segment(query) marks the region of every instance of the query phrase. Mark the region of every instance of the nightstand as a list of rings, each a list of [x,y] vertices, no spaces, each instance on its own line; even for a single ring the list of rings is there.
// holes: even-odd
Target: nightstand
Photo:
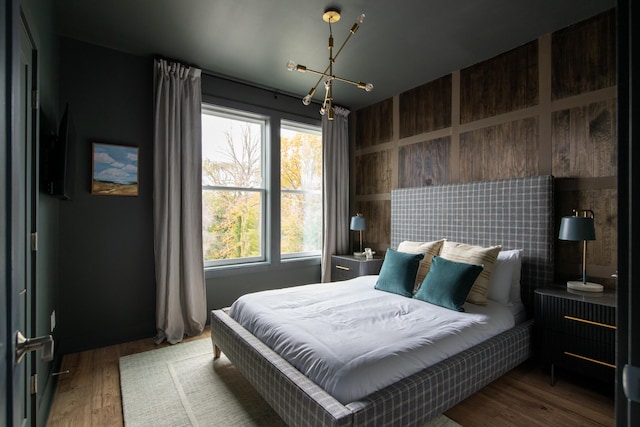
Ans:
[[[613,384],[615,378],[616,294],[611,291],[596,293],[573,291],[559,285],[555,287],[540,288],[535,290],[535,316],[536,354],[545,362],[551,364],[551,384],[555,382],[555,365]]]
[[[375,257],[369,260],[351,255],[332,255],[331,260],[331,273],[332,281],[341,281],[365,275],[375,275],[379,274],[383,261],[383,257]]]

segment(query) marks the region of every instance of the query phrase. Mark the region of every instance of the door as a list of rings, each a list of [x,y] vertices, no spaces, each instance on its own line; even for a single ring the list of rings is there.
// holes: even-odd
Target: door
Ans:
[[[32,102],[33,62],[33,45],[26,29],[19,18],[19,2],[15,0],[2,0],[3,20],[1,42],[7,48],[2,55],[2,85],[1,94],[3,99],[2,114],[2,152],[0,156],[3,165],[0,183],[1,208],[0,215],[2,222],[0,234],[3,247],[2,290],[7,299],[0,300],[3,310],[2,332],[0,338],[2,380],[0,421],[8,426],[29,426],[35,421],[31,415],[33,405],[29,378],[33,375],[30,352],[26,352],[22,358],[16,357],[16,348],[20,346],[27,349],[36,348],[37,342],[27,341],[19,343],[19,332],[31,336],[31,304],[33,300],[32,267],[33,256],[31,241],[31,234],[35,221],[33,200],[35,184],[33,114]]]
[[[640,211],[640,104],[640,80],[636,80],[636,85],[631,84],[633,77],[640,78],[640,70],[633,59],[634,54],[638,60],[640,41],[640,30],[633,26],[632,22],[640,23],[640,7],[631,8],[632,0],[618,0],[617,5],[618,65],[618,138],[619,142],[618,183],[618,286],[618,302],[617,306],[618,318],[617,352],[616,426],[640,426],[640,342],[638,338],[640,331],[640,276],[634,276],[640,253],[640,223],[637,219]],[[636,210],[636,227],[632,222]]]
[[[11,8],[9,6],[12,0],[0,0],[0,45],[3,47],[0,52],[0,166],[0,193],[0,313],[9,313],[11,308],[7,298],[10,283],[9,278],[10,263],[7,250],[10,240],[7,227],[9,214],[6,202],[10,179],[10,173],[6,167],[11,132],[7,122],[11,108],[11,101],[9,77],[12,73],[11,60],[11,45],[9,36],[12,18]],[[0,424],[9,425],[12,402],[11,394],[12,390],[10,376],[7,368],[11,362],[10,330],[12,329],[8,321],[8,317],[3,314],[0,318]]]
[[[24,338],[34,336],[36,321],[35,317],[36,291],[35,283],[36,247],[34,237],[37,217],[36,213],[38,194],[37,165],[37,97],[33,93],[36,71],[36,51],[25,21],[20,20],[19,0],[0,0],[1,19],[0,26],[0,43],[3,47],[0,59],[0,130],[0,221],[0,290],[2,294],[0,301],[2,312],[0,323],[0,417],[0,425],[13,426],[37,426],[35,386],[36,361],[32,352],[42,349],[42,358],[48,362],[53,358],[53,341],[51,335],[35,338]]]
[[[24,364],[15,365],[16,332],[26,319],[25,315],[26,291],[26,277],[25,210],[24,195],[21,202],[13,198],[25,193],[24,170],[26,154],[21,137],[20,117],[22,113],[20,100],[22,88],[20,76],[20,33],[19,4],[18,0],[2,0],[2,32],[0,39],[6,49],[2,49],[2,120],[2,186],[1,193],[2,236],[3,252],[2,287],[7,298],[4,302],[7,316],[3,316],[2,351],[2,375],[6,377],[2,387],[2,403],[3,423],[8,426],[17,426],[25,423],[25,416],[28,412],[25,403],[27,378]]]
[[[13,237],[11,245],[13,257],[12,292],[12,305],[14,309],[14,336],[20,331],[25,337],[33,336],[31,321],[31,308],[35,290],[32,285],[31,244],[32,222],[32,192],[33,116],[32,94],[33,70],[33,45],[24,22],[20,19],[19,34],[19,57],[18,86],[16,116],[17,121],[16,132],[16,142],[12,148],[12,181],[11,185],[12,233]],[[36,374],[32,370],[33,353],[26,353],[21,361],[14,361],[14,399],[14,425],[31,426],[32,398],[30,383],[31,376]]]

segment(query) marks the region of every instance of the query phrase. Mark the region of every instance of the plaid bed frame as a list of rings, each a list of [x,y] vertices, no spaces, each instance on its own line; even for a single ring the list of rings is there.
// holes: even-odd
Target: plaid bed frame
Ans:
[[[211,337],[213,344],[222,350],[235,366],[288,425],[297,427],[314,426],[422,426],[425,422],[437,417],[445,411],[532,356],[531,341],[533,320],[529,320],[495,337],[374,393],[362,400],[343,405],[301,373],[231,318],[222,310],[214,310],[211,314]]]
[[[528,320],[501,334],[372,394],[359,401],[343,405],[306,377],[221,310],[211,312],[211,337],[213,345],[221,349],[238,369],[289,426],[419,426],[432,419],[529,358],[532,353],[531,345],[533,320]],[[486,245],[500,243],[506,248],[522,248],[526,251],[523,266],[523,301],[529,309],[535,286],[552,280],[553,271],[552,256],[553,228],[552,201],[553,183],[551,177],[535,177],[491,182],[396,190],[392,191],[392,247],[404,240],[430,240],[443,237],[463,242]]]

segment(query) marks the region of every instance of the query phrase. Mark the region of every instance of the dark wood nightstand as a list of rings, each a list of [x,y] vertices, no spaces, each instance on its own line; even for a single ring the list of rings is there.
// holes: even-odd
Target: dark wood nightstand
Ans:
[[[341,281],[365,275],[374,275],[379,274],[383,261],[383,257],[375,257],[369,260],[351,255],[332,255],[331,260],[331,275],[332,281]]]
[[[616,292],[608,291],[598,293],[576,292],[559,285],[555,287],[540,288],[535,290],[535,317],[536,353],[543,361],[551,364],[551,384],[555,382],[555,365],[611,383],[615,381]]]

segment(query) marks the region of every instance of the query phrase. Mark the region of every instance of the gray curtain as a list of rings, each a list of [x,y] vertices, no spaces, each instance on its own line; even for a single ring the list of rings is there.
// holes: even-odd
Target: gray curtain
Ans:
[[[348,118],[349,110],[334,106],[334,120],[330,122],[325,114],[322,119],[323,151],[323,223],[322,282],[329,282],[331,278],[331,254],[348,254],[349,246],[349,145]]]
[[[207,318],[202,241],[201,133],[201,70],[161,59],[154,61],[154,236],[156,283],[156,343],[167,341],[172,344],[180,342],[184,336],[198,335],[202,332]]]

